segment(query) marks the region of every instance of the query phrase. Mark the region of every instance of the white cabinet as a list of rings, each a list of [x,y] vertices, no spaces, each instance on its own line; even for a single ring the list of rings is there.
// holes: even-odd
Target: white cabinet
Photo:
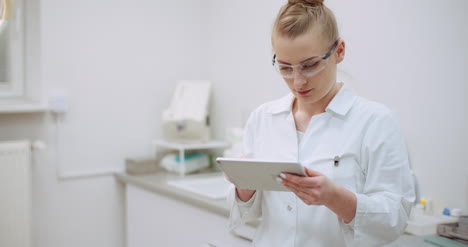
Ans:
[[[207,246],[234,247],[252,246],[249,241],[237,237],[229,233],[228,224],[228,219],[225,217],[174,199],[149,191],[140,188],[131,184],[127,184],[126,198],[127,218],[127,247],[179,247],[191,246],[200,247]]]
[[[238,237],[230,233],[228,227],[227,207],[222,201],[208,201],[204,199],[196,200],[197,196],[170,187],[163,181],[168,179],[168,175],[163,175],[147,177],[138,177],[124,174],[120,174],[116,177],[126,184],[126,195],[127,247],[226,247],[243,247],[252,246],[251,242],[243,238],[253,239],[255,232],[255,228],[249,225],[236,229],[236,234],[245,238]],[[424,242],[424,236],[417,237],[404,234],[396,241],[386,246],[390,247],[403,246],[431,246]],[[147,190],[142,188],[152,188]]]

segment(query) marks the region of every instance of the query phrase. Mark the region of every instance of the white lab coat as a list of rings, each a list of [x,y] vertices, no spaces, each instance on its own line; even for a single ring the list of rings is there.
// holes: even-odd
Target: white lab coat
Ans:
[[[394,240],[403,232],[415,197],[413,180],[410,170],[408,156],[402,132],[394,114],[385,106],[354,95],[349,89],[343,87],[326,108],[326,112],[313,116],[299,144],[291,107],[294,95],[290,94],[280,99],[262,105],[252,112],[245,127],[244,144],[244,155],[257,159],[285,161],[296,161],[313,170],[319,171],[335,182],[355,193],[357,197],[356,217],[348,224],[324,206],[306,205],[292,192],[257,191],[249,202],[242,202],[236,196],[234,186],[231,187],[228,199],[231,205],[230,226],[234,228],[252,219],[261,217],[262,221],[255,235],[254,246],[260,247],[287,246],[339,247],[344,246],[381,246]],[[339,165],[334,167],[334,156],[340,156]]]

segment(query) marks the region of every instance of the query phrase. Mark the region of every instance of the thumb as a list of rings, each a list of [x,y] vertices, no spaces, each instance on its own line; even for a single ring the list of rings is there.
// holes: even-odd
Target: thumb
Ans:
[[[321,176],[324,175],[316,171],[311,170],[306,167],[304,167],[306,172],[306,174],[310,177]]]

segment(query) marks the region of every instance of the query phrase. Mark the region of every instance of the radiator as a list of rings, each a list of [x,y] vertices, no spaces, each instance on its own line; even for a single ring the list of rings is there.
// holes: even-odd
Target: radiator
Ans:
[[[29,141],[14,141],[10,142],[0,142],[0,247],[31,247],[31,188],[31,145]]]

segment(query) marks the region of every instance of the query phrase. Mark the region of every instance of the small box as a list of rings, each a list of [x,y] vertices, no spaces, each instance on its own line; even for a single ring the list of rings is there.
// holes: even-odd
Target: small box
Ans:
[[[466,229],[468,229],[468,215],[463,215],[465,216],[460,216],[459,219],[459,227]]]
[[[126,172],[129,174],[136,175],[146,174],[158,172],[160,169],[155,159],[145,159],[127,158],[125,161],[126,168]]]
[[[466,241],[468,241],[468,230],[465,228],[460,227],[459,224],[455,223],[450,223],[448,224],[441,224],[437,225],[437,234],[441,236],[457,240]]]

